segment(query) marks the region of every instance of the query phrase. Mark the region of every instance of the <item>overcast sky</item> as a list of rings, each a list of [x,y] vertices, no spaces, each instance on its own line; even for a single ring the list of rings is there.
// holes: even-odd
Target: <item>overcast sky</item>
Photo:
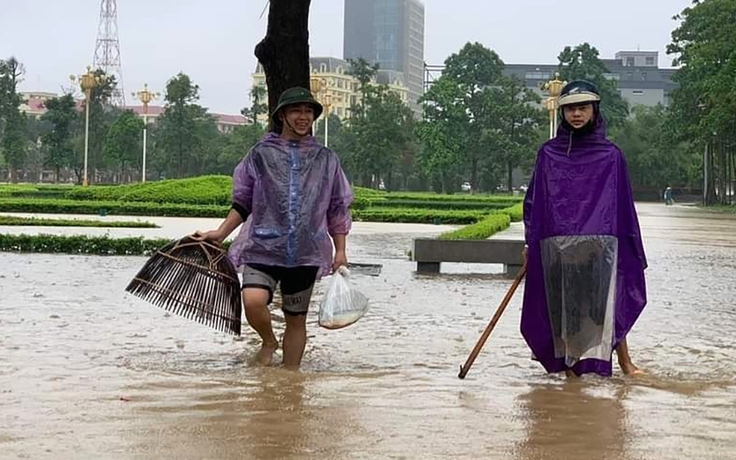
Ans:
[[[655,50],[660,52],[660,66],[671,66],[671,58],[664,53],[676,24],[672,17],[691,4],[691,0],[546,0],[424,0],[426,12],[425,62],[438,65],[469,41],[478,41],[493,49],[508,63],[554,63],[562,47],[589,41],[607,58],[621,50]],[[128,104],[133,103],[129,94],[147,82],[154,90],[163,91],[166,81],[180,71],[189,74],[200,87],[201,103],[215,112],[234,114],[249,103],[247,95],[256,61],[252,50],[265,33],[267,13],[260,17],[267,0],[117,0],[119,33],[125,90]],[[25,64],[27,73],[22,90],[59,92],[68,81],[68,75],[82,73],[92,62],[99,18],[100,0],[0,0],[0,58],[15,56]],[[343,0],[312,0],[310,19],[311,55],[342,57],[343,17]]]

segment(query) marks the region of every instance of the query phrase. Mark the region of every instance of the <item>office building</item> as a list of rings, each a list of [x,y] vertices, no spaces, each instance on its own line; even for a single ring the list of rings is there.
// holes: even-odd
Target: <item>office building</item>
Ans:
[[[421,108],[417,101],[423,95],[424,83],[424,5],[418,0],[345,0],[344,23],[344,45],[343,56],[346,60],[362,58],[373,64],[378,64],[380,69],[403,73],[409,96],[409,105],[417,115],[421,116]]]

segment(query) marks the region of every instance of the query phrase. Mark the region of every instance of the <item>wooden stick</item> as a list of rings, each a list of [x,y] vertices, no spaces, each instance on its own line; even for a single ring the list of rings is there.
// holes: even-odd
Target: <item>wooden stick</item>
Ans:
[[[522,266],[522,267],[513,283],[490,322],[482,334],[464,365],[460,369],[458,377],[464,379],[473,363],[502,315],[526,273],[526,264]]]

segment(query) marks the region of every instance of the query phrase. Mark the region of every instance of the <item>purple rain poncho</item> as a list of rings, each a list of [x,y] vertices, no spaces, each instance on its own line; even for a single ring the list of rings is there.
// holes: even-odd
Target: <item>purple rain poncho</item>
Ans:
[[[577,375],[594,372],[602,376],[612,376],[612,352],[633,326],[647,303],[644,271],[647,265],[625,159],[621,151],[605,137],[605,123],[599,115],[594,130],[586,134],[574,134],[561,125],[555,138],[545,143],[540,150],[524,202],[525,239],[528,246],[527,273],[521,319],[521,332],[535,357],[549,373],[570,369]]]
[[[351,187],[342,169],[337,155],[310,136],[300,141],[285,139],[274,133],[268,133],[261,139],[235,169],[233,176],[233,202],[235,207],[246,211],[249,215],[229,250],[229,258],[239,270],[247,263],[254,263],[290,267],[310,265],[319,267],[317,279],[331,272],[333,250],[330,236],[349,233],[352,223],[349,207],[353,199]]]

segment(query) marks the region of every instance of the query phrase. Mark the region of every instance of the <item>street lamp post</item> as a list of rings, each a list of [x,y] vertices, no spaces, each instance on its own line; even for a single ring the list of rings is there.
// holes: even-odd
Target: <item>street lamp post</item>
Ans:
[[[159,97],[159,93],[155,93],[148,90],[148,85],[144,83],[144,89],[136,93],[132,93],[132,97],[139,99],[143,105],[144,112],[143,117],[144,124],[143,133],[143,151],[142,162],[141,181],[143,184],[146,180],[147,143],[148,106],[151,101]]]
[[[325,133],[325,147],[328,147],[328,136],[329,118],[331,103],[332,94],[326,93],[324,96],[324,102],[323,102],[325,117],[324,115]]]
[[[566,82],[559,80],[559,73],[555,73],[555,78],[547,82],[543,85],[542,89],[548,93],[548,97],[543,102],[543,107],[549,111],[550,131],[550,139],[555,137],[557,129],[558,119],[558,100],[562,90]]]
[[[324,108],[325,138],[325,147],[328,147],[328,137],[329,133],[328,129],[329,121],[329,111],[330,111],[332,95],[329,91],[327,79],[316,77],[310,77],[310,87],[315,96],[320,102]]]
[[[87,187],[89,183],[88,178],[88,162],[89,140],[89,118],[91,98],[93,90],[97,87],[104,83],[107,79],[96,74],[92,70],[89,65],[85,74],[77,77],[73,75],[69,77],[73,83],[79,83],[85,96],[85,129],[84,152],[84,163],[83,186]]]

